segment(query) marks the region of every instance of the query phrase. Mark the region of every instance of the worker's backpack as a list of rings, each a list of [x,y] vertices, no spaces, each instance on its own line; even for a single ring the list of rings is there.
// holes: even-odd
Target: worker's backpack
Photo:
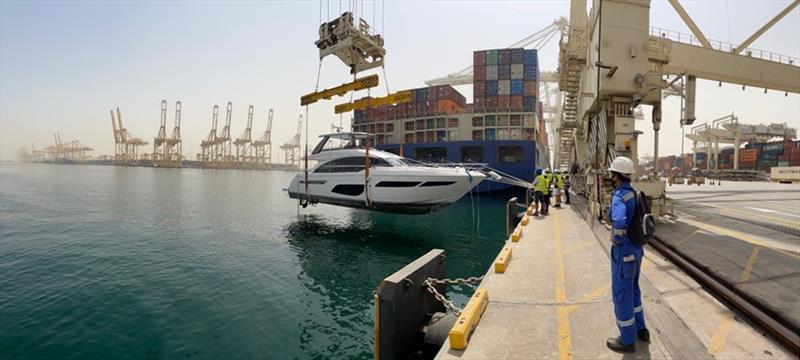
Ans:
[[[637,245],[642,246],[648,243],[653,238],[655,231],[655,219],[651,213],[650,209],[650,205],[645,195],[641,190],[636,193],[636,206],[634,218],[628,230],[628,234],[632,242]]]

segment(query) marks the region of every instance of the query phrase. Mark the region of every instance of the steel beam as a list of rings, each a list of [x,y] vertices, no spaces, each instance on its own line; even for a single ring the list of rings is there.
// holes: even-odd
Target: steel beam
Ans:
[[[791,11],[800,4],[800,0],[795,0],[790,4],[782,11],[767,23],[763,26],[734,49],[733,53],[738,54],[748,47],[751,43],[758,39],[761,35],[769,29]]]
[[[324,99],[329,99],[335,95],[343,96],[345,94],[350,91],[357,91],[378,86],[379,82],[378,74],[355,79],[353,82],[343,84],[333,88],[307,94],[301,97],[301,107]]]
[[[699,28],[679,2],[678,0],[668,0],[675,10],[692,32],[698,39],[703,46],[703,47],[711,49],[712,47],[709,41],[703,34]]]
[[[371,107],[377,107],[385,105],[390,105],[394,104],[412,102],[412,95],[411,91],[401,91],[390,94],[384,97],[372,98],[362,98],[350,103],[339,104],[335,106],[335,114],[345,113],[354,110],[359,110]]]

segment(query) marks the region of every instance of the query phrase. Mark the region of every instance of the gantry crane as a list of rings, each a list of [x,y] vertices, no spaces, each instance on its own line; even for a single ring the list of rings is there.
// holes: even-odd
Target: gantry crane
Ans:
[[[219,108],[218,105],[214,105],[213,108],[212,123],[212,127],[205,140],[201,141],[201,157],[200,159],[202,167],[206,168],[215,167],[216,165],[216,155],[217,133],[217,129]]]
[[[167,139],[166,132],[167,103],[166,100],[161,100],[160,126],[157,134],[154,138],[153,147],[153,151],[151,155],[151,159],[154,164],[165,159],[165,147],[164,145]]]
[[[300,153],[300,143],[302,126],[303,120],[303,116],[299,115],[298,125],[296,133],[292,136],[288,142],[280,146],[280,150],[284,150],[285,154],[285,162],[287,169],[293,170],[292,169],[296,170],[300,168],[300,162],[301,158]]]
[[[121,113],[118,107],[116,110],[116,115],[113,109],[111,112],[112,122],[115,138],[115,163],[119,165],[134,165],[138,157],[138,147],[148,145],[148,143],[140,138],[136,137],[127,130],[123,125]]]
[[[252,123],[254,111],[254,106],[250,105],[248,109],[248,114],[246,127],[241,135],[234,141],[236,156],[235,160],[238,167],[250,167],[253,157],[251,144],[252,144],[251,134],[252,130]]]
[[[796,0],[752,35],[739,46],[708,40],[677,0],[668,0],[692,32],[693,36],[650,27],[650,0],[607,0],[594,3],[598,9],[592,9],[591,17],[587,15],[585,0],[572,0],[570,6],[570,25],[560,41],[559,66],[559,88],[566,94],[559,131],[560,140],[559,165],[575,172],[573,185],[581,192],[590,194],[590,209],[595,218],[600,218],[607,207],[607,191],[601,178],[611,159],[619,155],[629,156],[636,164],[638,155],[637,136],[642,133],[635,129],[635,109],[639,104],[652,106],[652,120],[654,133],[653,170],[658,170],[658,136],[661,124],[661,103],[665,90],[672,91],[677,80],[685,77],[687,83],[681,90],[686,104],[679,123],[690,126],[694,121],[696,78],[775,90],[800,94],[800,67],[796,58],[745,48],[800,3]],[[635,189],[644,191],[651,199],[654,214],[662,214],[665,183],[655,180],[648,180],[634,184]]]
[[[269,169],[271,166],[271,131],[273,116],[273,109],[269,109],[267,119],[266,130],[259,139],[254,141],[253,144],[255,155],[254,163],[256,168],[263,169]]]
[[[216,137],[216,149],[215,160],[219,167],[223,167],[228,168],[232,166],[233,158],[231,154],[231,141],[230,128],[232,112],[232,103],[228,102],[226,106],[226,117],[224,126],[221,134]]]
[[[166,141],[164,152],[165,153],[163,166],[170,167],[181,167],[183,158],[182,151],[182,141],[180,133],[182,104],[181,101],[177,101],[175,107],[175,125],[170,137]]]

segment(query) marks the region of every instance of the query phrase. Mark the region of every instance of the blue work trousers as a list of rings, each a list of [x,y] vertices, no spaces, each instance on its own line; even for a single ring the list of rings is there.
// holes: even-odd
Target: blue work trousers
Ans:
[[[624,344],[629,345],[635,342],[638,331],[646,328],[644,319],[640,288],[638,283],[643,253],[643,248],[633,245],[624,247],[613,245],[611,251],[612,296],[616,321]]]

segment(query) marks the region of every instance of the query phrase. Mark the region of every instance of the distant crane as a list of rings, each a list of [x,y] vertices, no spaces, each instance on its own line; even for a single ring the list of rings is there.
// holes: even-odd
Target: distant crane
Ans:
[[[226,106],[226,114],[225,125],[221,134],[217,137],[216,146],[216,152],[215,161],[224,167],[230,167],[232,161],[231,150],[231,141],[230,128],[232,112],[232,103],[228,102]]]
[[[180,134],[181,113],[182,107],[181,101],[177,101],[175,107],[175,124],[171,136],[166,141],[166,145],[164,151],[165,159],[165,166],[172,167],[181,167],[182,161],[182,142]]]
[[[254,106],[250,105],[248,109],[248,115],[246,128],[240,136],[234,141],[236,156],[236,162],[240,165],[250,165],[252,158],[252,146],[251,148],[252,141],[251,137],[253,116],[254,112]]]
[[[167,139],[166,134],[166,124],[167,108],[167,104],[166,100],[161,100],[161,109],[160,126],[159,130],[157,134],[154,138],[153,147],[153,151],[151,155],[151,160],[155,163],[165,159],[165,154],[166,154],[164,145]]]
[[[217,136],[217,129],[219,108],[218,105],[214,105],[213,108],[212,123],[212,127],[205,140],[201,141],[201,160],[203,167],[213,167],[215,163]]]
[[[271,131],[273,116],[273,109],[269,109],[268,112],[266,130],[259,139],[254,141],[253,145],[255,152],[255,157],[254,161],[256,167],[268,169],[271,165]]]
[[[138,158],[138,148],[149,143],[131,134],[123,125],[122,118],[119,108],[116,108],[116,117],[114,110],[111,111],[112,121],[112,125],[114,130],[115,140],[115,163],[122,165],[133,165]]]
[[[299,115],[298,125],[296,133],[292,137],[290,141],[280,146],[280,150],[281,149],[285,151],[285,163],[288,169],[300,169],[300,140],[303,120],[303,116]]]

